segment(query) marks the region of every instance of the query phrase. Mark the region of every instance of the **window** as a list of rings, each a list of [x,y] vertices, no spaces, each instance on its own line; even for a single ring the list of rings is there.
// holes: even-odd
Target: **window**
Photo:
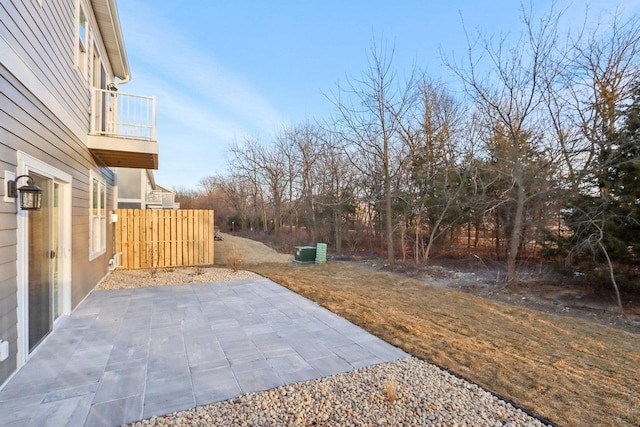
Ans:
[[[88,43],[89,33],[87,16],[82,6],[78,3],[78,19],[76,57],[77,64],[83,76],[87,77],[87,71]]]
[[[97,178],[91,170],[90,175],[90,222],[89,224],[90,230],[89,255],[91,260],[105,252],[106,248],[106,187],[105,182]]]

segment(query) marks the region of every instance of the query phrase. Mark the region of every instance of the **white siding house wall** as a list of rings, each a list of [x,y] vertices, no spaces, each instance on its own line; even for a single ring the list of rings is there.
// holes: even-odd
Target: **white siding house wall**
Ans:
[[[71,265],[71,308],[75,307],[108,272],[108,261],[112,254],[111,225],[106,226],[106,252],[90,261],[89,254],[89,226],[90,174],[100,177],[106,183],[107,201],[107,212],[115,208],[113,196],[114,175],[112,170],[98,165],[86,145],[90,119],[90,94],[94,45],[103,60],[108,81],[113,81],[105,50],[90,6],[82,1],[89,22],[88,65],[85,71],[76,66],[77,0],[3,0],[0,4],[0,196],[4,196],[6,192],[5,172],[19,174],[17,158],[22,154],[43,162],[71,177]],[[18,336],[18,282],[17,261],[18,223],[15,204],[0,197],[0,341],[9,341],[10,354],[7,360],[0,362],[0,386],[19,367],[20,361],[17,356]]]

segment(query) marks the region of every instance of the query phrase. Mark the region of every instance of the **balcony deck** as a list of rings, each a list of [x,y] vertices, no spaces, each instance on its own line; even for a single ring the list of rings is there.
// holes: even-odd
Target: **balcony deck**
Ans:
[[[106,166],[117,167],[152,169],[158,169],[158,146],[156,136],[156,104],[155,97],[148,97],[94,88],[92,101],[91,127],[87,143],[89,148],[96,159]]]

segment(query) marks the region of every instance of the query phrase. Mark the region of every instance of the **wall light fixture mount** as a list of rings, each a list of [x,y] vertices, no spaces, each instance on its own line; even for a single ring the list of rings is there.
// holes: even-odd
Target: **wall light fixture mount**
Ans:
[[[15,198],[19,196],[20,202],[20,208],[23,210],[38,210],[41,208],[42,196],[42,189],[33,183],[33,179],[28,175],[21,175],[12,180],[7,181],[7,196],[10,197]],[[18,188],[17,183],[22,178],[26,178],[26,184]]]

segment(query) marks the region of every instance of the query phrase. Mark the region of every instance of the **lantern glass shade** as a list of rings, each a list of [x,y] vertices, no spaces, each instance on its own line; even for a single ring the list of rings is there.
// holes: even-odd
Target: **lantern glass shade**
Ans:
[[[23,210],[39,210],[41,207],[42,195],[42,191],[40,187],[33,185],[26,185],[19,188],[20,208]]]

